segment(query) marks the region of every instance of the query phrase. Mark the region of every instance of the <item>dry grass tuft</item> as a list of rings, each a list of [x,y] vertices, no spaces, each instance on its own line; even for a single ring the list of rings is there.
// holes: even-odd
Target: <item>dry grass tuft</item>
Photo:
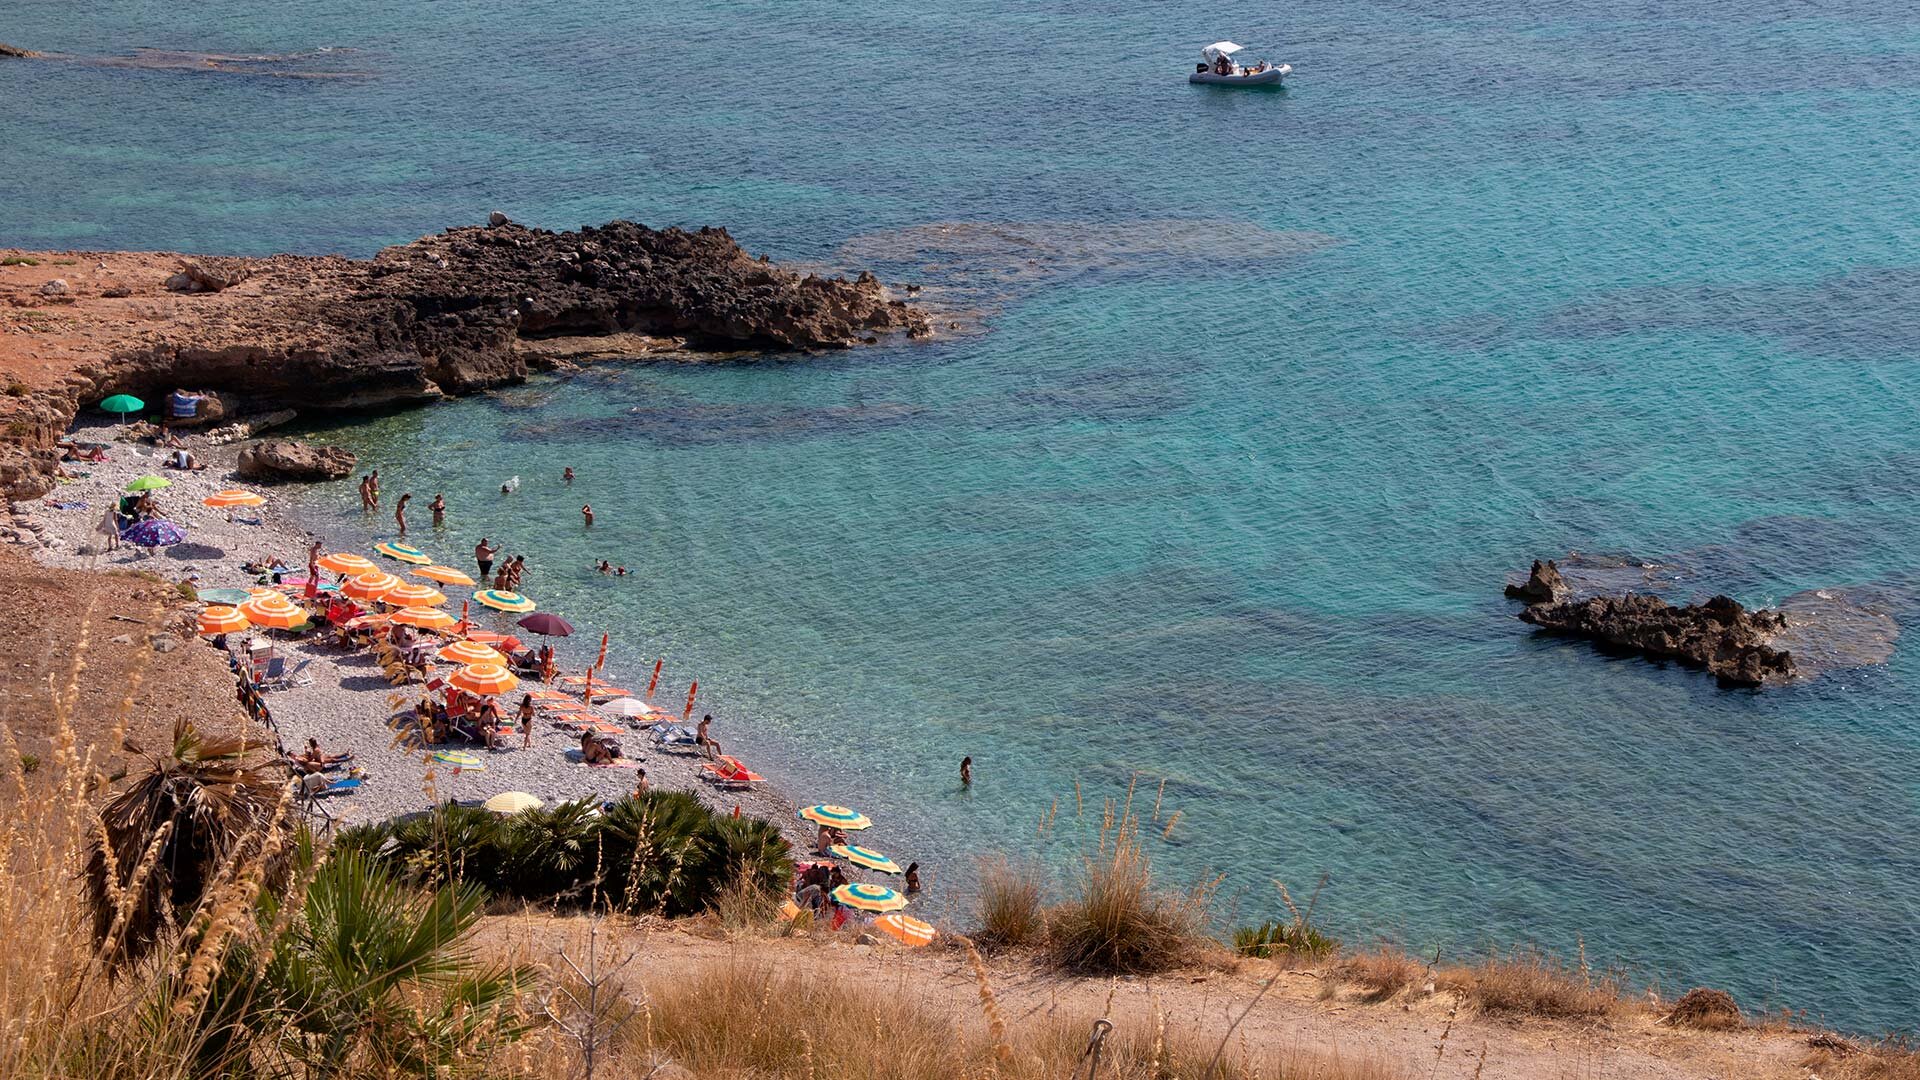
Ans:
[[[1697,986],[1686,992],[1662,1019],[1661,1023],[1707,1030],[1720,1030],[1744,1027],[1744,1018],[1734,998],[1725,991]]]
[[[1436,981],[1440,987],[1457,991],[1486,1014],[1557,1019],[1594,1019],[1610,1015],[1622,1007],[1622,981],[1615,975],[1596,975],[1583,966],[1576,967],[1538,950],[1522,948],[1503,955],[1495,955],[1470,968],[1450,968],[1441,972]]]
[[[1355,985],[1361,989],[1363,1001],[1374,1003],[1385,1001],[1424,981],[1426,965],[1396,945],[1384,945],[1372,951],[1344,956],[1329,974],[1333,983]]]
[[[1004,858],[981,861],[980,870],[980,888],[976,911],[978,925],[973,937],[981,948],[989,951],[1038,945],[1044,939],[1045,927],[1039,874],[1018,871]]]
[[[758,1080],[814,1080],[818,1077],[859,1076],[890,1080],[997,1077],[1007,1080],[1057,1080],[1083,1070],[1091,1020],[1041,1020],[996,1037],[987,1025],[921,1008],[904,985],[855,984],[830,976],[775,972],[741,963],[723,963],[652,987],[646,1009],[650,1025],[630,1029],[614,1055],[620,1077],[639,1077],[660,1062],[670,1062],[701,1077],[754,1077]],[[1201,1080],[1220,1045],[1217,1041],[1183,1039],[1151,1025],[1131,1025],[1116,1029],[1103,1043],[1099,1074],[1102,1080]],[[1228,1051],[1212,1071],[1213,1080],[1406,1080],[1405,1070],[1371,1058],[1349,1058],[1294,1049],[1251,1055]]]
[[[1209,896],[1204,889],[1181,896],[1155,888],[1150,859],[1141,843],[1139,822],[1128,804],[1105,810],[1095,853],[1084,858],[1075,893],[1047,914],[1047,953],[1052,962],[1066,971],[1083,974],[1145,974],[1205,961],[1221,950],[1204,933]]]
[[[1920,1049],[1906,1039],[1891,1039],[1865,1047],[1828,1033],[1817,1033],[1808,1040],[1814,1052],[1803,1065],[1829,1080],[1920,1080]]]

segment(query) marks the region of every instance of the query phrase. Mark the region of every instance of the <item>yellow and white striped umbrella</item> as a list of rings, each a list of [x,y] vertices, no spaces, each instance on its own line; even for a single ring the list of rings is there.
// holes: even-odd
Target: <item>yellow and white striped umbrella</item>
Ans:
[[[346,575],[357,575],[376,572],[378,568],[367,558],[351,553],[331,553],[320,557],[315,563],[319,568],[332,573]]]
[[[239,612],[254,626],[276,629],[290,629],[306,624],[309,620],[308,612],[277,593],[253,597],[238,607]]]
[[[901,910],[907,906],[906,898],[894,890],[883,886],[862,883],[838,886],[831,894],[834,900],[846,906],[868,912],[889,912]]]
[[[408,607],[396,610],[388,616],[388,621],[432,630],[444,630],[455,626],[457,622],[452,616],[443,611],[433,608]]]
[[[434,606],[445,603],[448,599],[445,595],[430,586],[414,583],[401,583],[378,598],[383,602],[402,607],[421,607]]]
[[[401,542],[388,541],[374,545],[374,550],[381,555],[403,562],[418,565],[428,565],[433,561],[421,550]]]
[[[378,600],[404,583],[400,579],[390,574],[375,571],[352,577],[342,584],[341,592],[352,598],[366,600]]]
[[[246,617],[237,609],[231,606],[216,605],[207,607],[198,617],[198,633],[209,636],[243,631],[250,625]]]
[[[930,944],[936,935],[936,930],[931,924],[901,913],[881,915],[872,922],[875,927],[911,947],[922,947]]]
[[[505,665],[507,658],[497,651],[481,643],[462,640],[440,649],[435,655],[440,659],[463,665],[486,664]]]
[[[475,580],[470,576],[456,569],[440,565],[428,565],[409,571],[412,576],[418,576],[442,585],[469,586],[475,585]]]

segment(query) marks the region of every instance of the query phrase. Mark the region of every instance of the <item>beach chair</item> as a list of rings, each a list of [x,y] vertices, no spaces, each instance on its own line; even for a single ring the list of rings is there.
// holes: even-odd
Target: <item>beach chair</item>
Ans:
[[[274,657],[269,660],[260,682],[263,689],[286,690],[313,685],[313,678],[304,674],[304,669],[312,663],[311,659],[304,659],[296,666],[289,670],[285,657]]]
[[[749,770],[736,758],[722,754],[718,759],[702,765],[701,778],[712,785],[728,790],[748,790],[755,784],[766,782],[764,777]]]

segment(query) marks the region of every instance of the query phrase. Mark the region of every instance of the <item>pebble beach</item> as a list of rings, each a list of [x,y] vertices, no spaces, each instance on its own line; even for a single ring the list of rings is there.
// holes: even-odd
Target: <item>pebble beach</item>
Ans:
[[[633,790],[639,765],[654,788],[689,791],[718,811],[762,817],[779,824],[802,851],[813,837],[795,821],[795,802],[768,782],[748,791],[721,790],[700,780],[704,756],[656,748],[644,728],[598,710],[628,730],[617,736],[626,760],[617,767],[591,767],[578,762],[578,737],[542,717],[528,749],[517,735],[494,751],[465,746],[485,767],[456,769],[432,759],[394,726],[426,692],[419,679],[394,687],[367,650],[340,647],[324,632],[298,637],[276,632],[273,644],[301,685],[265,694],[282,743],[292,751],[314,737],[327,754],[349,753],[365,781],[354,791],[322,798],[327,814],[343,825],[413,814],[447,799],[475,805],[503,792],[527,792],[548,803],[583,798],[613,800]],[[206,468],[191,472],[161,467],[166,451],[117,439],[118,425],[83,421],[73,431],[81,441],[109,443],[107,462],[66,462],[68,478],[42,499],[14,503],[7,538],[25,547],[43,564],[85,570],[149,573],[202,590],[257,586],[262,576],[242,567],[262,560],[301,568],[310,543],[321,538],[329,551],[352,551],[381,561],[383,569],[400,576],[409,567],[376,559],[369,537],[314,533],[286,513],[274,487],[243,484],[233,472],[240,445],[209,446],[201,436],[183,435],[181,441]],[[163,517],[187,529],[186,541],[160,550],[123,545],[110,551],[95,527],[131,481],[151,473],[171,482],[155,495]],[[239,487],[260,492],[270,500],[263,507],[229,512],[202,505],[214,492]],[[643,692],[648,672],[598,672],[596,681]],[[511,634],[513,618],[473,605],[475,625]],[[472,561],[466,552],[433,551],[443,563],[460,566]],[[448,586],[446,610],[457,614],[467,590]],[[684,702],[652,702],[677,719]],[[530,572],[525,592],[538,598],[538,569]],[[501,698],[503,714],[518,702],[518,691]],[[757,773],[770,774],[765,762],[747,761]],[[598,635],[600,628],[579,626],[577,635]],[[431,517],[423,505],[413,509],[420,518]],[[212,647],[199,639],[183,647]]]

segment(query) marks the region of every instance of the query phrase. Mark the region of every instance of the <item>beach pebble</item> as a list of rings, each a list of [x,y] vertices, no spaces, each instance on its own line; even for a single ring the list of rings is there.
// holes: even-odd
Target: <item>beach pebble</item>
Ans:
[[[131,645],[133,642],[131,635],[121,634],[113,637],[109,639],[111,644],[126,645]]]

